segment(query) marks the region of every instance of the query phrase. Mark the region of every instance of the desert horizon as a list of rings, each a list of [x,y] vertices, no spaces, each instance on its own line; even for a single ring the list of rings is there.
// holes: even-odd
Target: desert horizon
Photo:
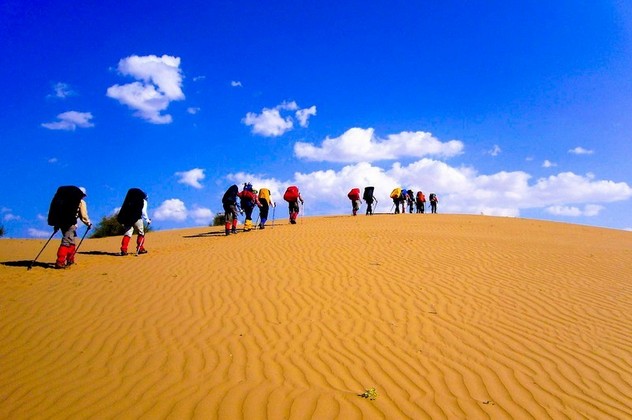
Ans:
[[[616,418],[632,418],[632,285],[632,234],[626,231],[542,220],[454,214],[377,214],[300,217],[296,226],[279,217],[264,229],[224,236],[223,226],[151,231],[146,238],[147,255],[117,256],[121,236],[84,240],[77,256],[77,264],[66,270],[51,270],[60,236],[53,238],[31,270],[26,269],[47,239],[0,239],[0,416],[4,418]]]

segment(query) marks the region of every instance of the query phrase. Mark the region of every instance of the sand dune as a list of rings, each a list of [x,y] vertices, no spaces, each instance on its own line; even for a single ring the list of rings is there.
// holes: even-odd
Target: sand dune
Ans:
[[[219,227],[153,232],[147,236],[148,255],[115,257],[120,238],[90,239],[84,242],[75,266],[67,270],[50,270],[44,263],[53,262],[58,240],[49,245],[32,271],[25,268],[46,241],[36,240],[0,240],[0,269],[0,418],[198,418],[202,419],[407,418],[632,418],[632,234],[628,232],[541,221],[480,216],[404,215],[309,217],[292,226],[277,220],[275,227],[224,237]],[[377,390],[375,401],[358,396],[371,387]]]

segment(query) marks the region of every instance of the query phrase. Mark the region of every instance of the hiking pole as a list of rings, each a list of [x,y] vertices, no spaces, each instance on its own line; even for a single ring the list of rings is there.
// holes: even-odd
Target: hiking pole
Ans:
[[[275,219],[275,215],[276,203],[273,207],[273,216],[272,227],[274,227]]]
[[[77,253],[81,245],[87,234],[91,228],[91,225],[89,225],[83,235],[73,254],[73,256]]]
[[[27,271],[32,269],[32,267],[41,254],[47,246],[55,234],[57,233],[58,229],[54,229],[53,233],[51,235],[45,244],[37,255],[31,262],[27,268]]]

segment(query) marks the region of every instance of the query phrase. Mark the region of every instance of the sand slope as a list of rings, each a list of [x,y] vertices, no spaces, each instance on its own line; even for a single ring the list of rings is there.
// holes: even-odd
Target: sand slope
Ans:
[[[120,238],[86,239],[72,270],[53,270],[40,263],[28,272],[25,267],[46,241],[36,240],[0,240],[0,392],[0,418],[246,418],[250,419],[359,418],[632,418],[632,233],[542,221],[478,216],[405,214],[306,218],[293,226],[277,220],[276,227],[225,237],[218,227],[149,233],[147,239],[148,255],[115,257]],[[42,262],[53,262],[59,238],[39,257]],[[374,401],[357,395],[372,387],[379,393]]]

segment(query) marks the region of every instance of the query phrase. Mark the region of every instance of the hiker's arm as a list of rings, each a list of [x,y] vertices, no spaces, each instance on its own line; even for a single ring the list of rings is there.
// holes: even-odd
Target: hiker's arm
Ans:
[[[87,206],[84,200],[81,200],[79,206],[79,217],[80,219],[85,225],[90,227],[92,225],[88,215],[87,208]]]

